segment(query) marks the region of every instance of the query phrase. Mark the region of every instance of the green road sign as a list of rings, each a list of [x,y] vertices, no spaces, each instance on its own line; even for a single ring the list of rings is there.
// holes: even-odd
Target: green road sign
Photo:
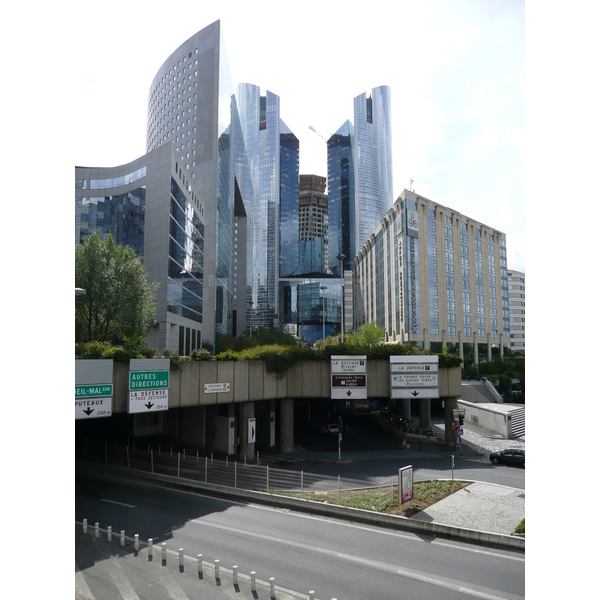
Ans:
[[[145,390],[163,388],[169,388],[169,370],[162,370],[160,371],[130,371],[129,386],[129,390]]]
[[[75,398],[84,398],[105,397],[112,396],[113,392],[113,384],[99,384],[95,385],[75,385]]]

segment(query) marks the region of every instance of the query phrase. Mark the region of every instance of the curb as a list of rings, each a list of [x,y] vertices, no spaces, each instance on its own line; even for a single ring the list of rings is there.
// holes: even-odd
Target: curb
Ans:
[[[163,482],[177,488],[197,490],[212,495],[294,509],[315,514],[326,515],[406,530],[416,533],[437,535],[490,545],[525,551],[525,541],[524,537],[475,530],[436,523],[413,520],[407,517],[375,512],[362,509],[326,504],[314,501],[274,495],[269,493],[250,490],[245,490],[160,474],[155,474],[124,467],[100,465],[94,465],[94,469],[88,469],[83,464],[78,464],[77,469],[110,472],[141,480]]]

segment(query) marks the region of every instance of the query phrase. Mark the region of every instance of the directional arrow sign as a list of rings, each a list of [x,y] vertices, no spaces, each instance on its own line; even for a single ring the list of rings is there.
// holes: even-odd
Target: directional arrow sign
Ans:
[[[112,397],[105,397],[101,398],[76,398],[75,403],[75,419],[85,419],[101,417],[110,417],[112,414]]]
[[[439,398],[439,390],[436,388],[420,388],[416,389],[404,388],[390,388],[390,398],[403,399],[411,398],[426,399]]]
[[[168,408],[168,389],[159,389],[155,390],[145,390],[129,391],[129,404],[128,411],[130,414],[151,412],[167,410]]]
[[[254,418],[249,418],[248,421],[248,444],[255,443],[256,439],[256,419]]]

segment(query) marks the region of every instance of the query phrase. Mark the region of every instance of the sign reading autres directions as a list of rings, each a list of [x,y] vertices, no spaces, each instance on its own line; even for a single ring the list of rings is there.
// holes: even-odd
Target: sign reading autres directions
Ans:
[[[168,360],[157,359],[150,365],[146,361],[136,362],[130,363],[128,414],[134,414],[168,410],[168,393],[170,372]]]

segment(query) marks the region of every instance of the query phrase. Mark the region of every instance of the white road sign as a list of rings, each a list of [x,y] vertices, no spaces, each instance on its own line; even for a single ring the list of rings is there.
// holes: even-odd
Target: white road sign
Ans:
[[[168,388],[161,388],[163,389],[147,390],[141,390],[129,391],[129,408],[128,412],[131,414],[136,413],[145,413],[159,411],[168,410]]]
[[[256,418],[249,418],[248,421],[248,444],[255,443],[256,441]]]
[[[331,356],[331,374],[337,374],[366,373],[366,366],[367,362],[366,355],[359,356]]]
[[[210,383],[208,384],[204,384],[204,394],[210,393],[214,393],[229,392],[230,390],[230,383]]]
[[[397,399],[409,399],[407,398],[426,399],[439,398],[439,390],[436,388],[390,388],[390,397]]]
[[[438,387],[438,377],[437,373],[415,373],[397,374],[391,373],[391,387]]]

